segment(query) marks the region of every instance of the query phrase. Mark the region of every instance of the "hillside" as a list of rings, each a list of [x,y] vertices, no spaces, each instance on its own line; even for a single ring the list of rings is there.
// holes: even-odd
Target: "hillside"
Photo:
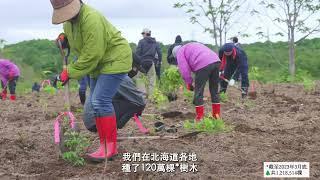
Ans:
[[[20,66],[22,70],[22,81],[29,81],[44,78],[43,71],[51,71],[53,75],[60,71],[61,67],[61,58],[58,50],[53,42],[49,40],[32,40],[30,41],[25,41],[15,44],[4,46],[3,53],[4,57],[12,60]],[[242,46],[248,54],[250,66],[258,67],[259,79],[266,82],[269,81],[275,81],[282,77],[287,76],[288,57],[287,44],[283,42],[278,42],[274,43],[270,42],[260,43],[246,44],[242,44]],[[297,51],[296,53],[298,73],[303,74],[310,74],[311,77],[315,79],[320,79],[320,62],[318,58],[320,55],[320,38],[315,38],[317,39],[306,40],[297,45]],[[169,45],[165,45],[161,44],[163,55],[164,68],[168,66],[166,62],[166,54]],[[131,47],[135,48],[135,44],[131,42]]]

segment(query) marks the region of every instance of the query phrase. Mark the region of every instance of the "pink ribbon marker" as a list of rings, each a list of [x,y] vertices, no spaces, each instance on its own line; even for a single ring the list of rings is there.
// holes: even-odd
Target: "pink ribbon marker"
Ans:
[[[135,113],[134,116],[134,120],[140,131],[141,132],[144,134],[150,133],[149,132],[149,130],[144,127],[139,118]]]
[[[49,85],[50,87],[51,85],[51,84],[50,80],[43,80],[41,84],[41,89],[43,89],[45,84]]]
[[[55,144],[59,144],[60,142],[60,124],[62,120],[63,117],[65,116],[69,117],[70,122],[69,123],[71,128],[74,129],[75,127],[75,119],[74,115],[70,112],[63,112],[65,113],[60,113],[60,114],[56,119],[54,123],[54,136]]]

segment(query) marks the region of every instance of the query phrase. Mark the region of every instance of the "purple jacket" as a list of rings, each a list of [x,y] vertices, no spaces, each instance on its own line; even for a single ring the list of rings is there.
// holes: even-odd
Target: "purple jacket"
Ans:
[[[14,77],[20,76],[20,71],[18,67],[13,63],[9,60],[4,59],[0,59],[0,78],[2,82],[3,82],[5,86],[6,85],[8,80],[9,80],[9,76],[10,72]]]
[[[178,67],[181,74],[186,84],[192,84],[193,82],[192,75],[191,77],[191,72],[195,72],[207,66],[216,62],[220,61],[220,60],[217,54],[210,49],[204,45],[200,43],[196,43],[192,42],[182,46],[177,52],[177,57]]]

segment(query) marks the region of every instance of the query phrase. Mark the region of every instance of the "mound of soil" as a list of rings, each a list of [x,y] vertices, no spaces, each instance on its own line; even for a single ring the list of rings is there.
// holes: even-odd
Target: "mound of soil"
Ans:
[[[192,138],[172,140],[163,138],[158,140],[134,140],[122,141],[118,143],[120,152],[139,153],[180,153],[184,152],[197,154],[197,173],[181,173],[179,169],[172,173],[154,173],[138,171],[137,173],[126,173],[122,172],[123,159],[119,158],[107,163],[106,170],[103,164],[92,164],[88,163],[83,167],[74,167],[59,158],[59,152],[53,140],[53,123],[59,112],[63,111],[63,91],[53,96],[46,94],[30,94],[19,96],[16,102],[0,101],[0,179],[121,179],[263,179],[263,162],[270,161],[305,161],[310,162],[311,169],[310,176],[314,179],[320,179],[320,90],[318,85],[316,92],[310,93],[305,93],[302,86],[290,84],[273,84],[271,85],[261,85],[255,89],[258,93],[256,99],[241,100],[239,91],[232,88],[228,89],[229,102],[222,104],[222,116],[226,123],[233,129],[229,132],[214,134],[200,134]],[[178,127],[178,132],[174,135],[182,135],[186,133],[182,126],[184,121],[195,118],[194,107],[190,103],[183,101],[184,97],[165,105],[160,108],[151,104],[147,105],[142,121],[145,126],[152,129],[155,122],[160,120],[168,127],[173,126]],[[91,139],[93,144],[97,144],[96,135],[87,131],[82,123],[81,113],[82,109],[77,96],[74,92],[71,97],[73,108],[81,133],[87,134]],[[119,136],[143,136],[138,130],[134,121],[130,121],[124,128],[118,131]],[[211,113],[210,101],[206,101],[206,113]],[[173,135],[164,131],[151,135]],[[95,147],[91,147],[88,151],[92,151]]]

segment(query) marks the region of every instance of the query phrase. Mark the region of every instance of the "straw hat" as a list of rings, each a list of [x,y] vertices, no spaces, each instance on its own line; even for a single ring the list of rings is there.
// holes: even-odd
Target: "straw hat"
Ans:
[[[52,21],[53,24],[59,24],[71,19],[77,15],[79,13],[81,6],[80,0],[50,0],[54,10],[53,12]]]

